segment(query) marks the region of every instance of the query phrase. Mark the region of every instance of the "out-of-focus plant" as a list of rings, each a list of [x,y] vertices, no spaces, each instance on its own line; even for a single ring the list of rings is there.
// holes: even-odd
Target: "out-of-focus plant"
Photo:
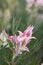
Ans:
[[[26,9],[28,12],[28,14],[29,12],[31,16],[34,17],[38,16],[38,10],[43,9],[43,0],[26,0],[27,6],[26,4]]]

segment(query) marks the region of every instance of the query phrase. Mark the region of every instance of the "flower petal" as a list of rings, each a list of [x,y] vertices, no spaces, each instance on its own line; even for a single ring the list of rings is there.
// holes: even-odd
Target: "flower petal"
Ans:
[[[37,39],[34,37],[27,37],[25,40],[27,44],[30,43],[31,39]]]
[[[18,31],[19,35],[23,33],[20,31]]]
[[[27,29],[23,32],[28,36],[32,36],[32,31],[34,27],[30,25],[28,28],[27,26]]]
[[[9,40],[12,42],[14,42],[14,36],[9,36]]]
[[[17,36],[15,34],[15,41],[18,46],[20,46],[20,42]]]
[[[29,51],[28,47],[24,47],[23,50],[24,51],[30,52]]]

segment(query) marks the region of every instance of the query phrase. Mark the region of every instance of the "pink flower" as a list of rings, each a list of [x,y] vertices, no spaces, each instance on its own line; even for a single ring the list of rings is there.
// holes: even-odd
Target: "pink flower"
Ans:
[[[36,0],[37,4],[41,6],[43,6],[43,0]]]
[[[28,42],[29,44],[32,39],[37,39],[34,37],[32,37],[32,33],[34,32],[32,32],[34,27],[32,26],[30,26],[28,27],[27,28],[24,32],[18,31],[19,32],[19,36],[16,36],[15,34],[15,41],[18,47],[16,49],[17,55],[22,53],[22,51],[28,51],[29,53],[29,50],[27,46]]]

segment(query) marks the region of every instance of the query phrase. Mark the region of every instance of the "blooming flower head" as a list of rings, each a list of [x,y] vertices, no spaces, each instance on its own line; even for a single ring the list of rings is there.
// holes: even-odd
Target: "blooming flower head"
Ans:
[[[18,31],[19,32],[19,36],[16,36],[15,34],[15,41],[18,47],[17,47],[15,51],[16,51],[17,55],[22,53],[22,51],[28,51],[29,53],[29,50],[27,46],[28,43],[30,43],[31,39],[35,39],[35,37],[32,37],[32,33],[34,32],[32,32],[34,27],[32,26],[31,26],[27,27],[27,28],[24,32]]]

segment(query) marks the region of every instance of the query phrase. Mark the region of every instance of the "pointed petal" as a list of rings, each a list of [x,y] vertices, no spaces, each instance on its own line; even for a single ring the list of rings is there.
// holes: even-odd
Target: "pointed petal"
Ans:
[[[20,42],[17,36],[15,34],[15,41],[18,46],[20,46]]]
[[[18,31],[19,35],[23,33],[20,31]]]
[[[28,28],[27,26],[27,29],[23,32],[28,36],[32,36],[32,31],[34,27],[30,25]]]
[[[28,37],[25,39],[26,43],[26,44],[31,43],[29,42],[33,39],[37,39],[34,37]]]
[[[16,50],[16,55],[21,54],[23,53],[19,51],[21,50]]]
[[[14,42],[14,36],[9,36],[9,40],[12,42]]]
[[[29,52],[29,51],[28,47],[24,47],[23,50]]]

